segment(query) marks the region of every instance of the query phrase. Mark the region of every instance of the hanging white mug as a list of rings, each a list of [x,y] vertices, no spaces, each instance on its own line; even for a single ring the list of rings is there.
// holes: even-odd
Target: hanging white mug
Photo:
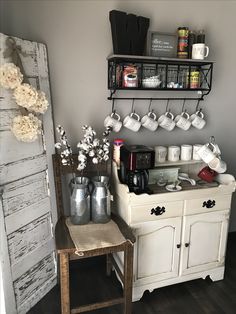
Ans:
[[[185,111],[183,112],[179,115],[176,116],[174,120],[177,127],[181,129],[186,131],[191,127],[191,123],[189,119],[190,118],[189,114]]]
[[[141,122],[142,126],[146,128],[151,131],[156,131],[156,130],[158,127],[158,122],[156,120],[156,114],[152,111],[148,112],[141,120]]]
[[[204,119],[204,114],[200,110],[195,113],[191,115],[190,119],[192,126],[193,126],[198,129],[202,129],[205,126],[206,122]]]
[[[120,115],[118,113],[114,112],[113,112],[105,118],[104,122],[104,126],[107,127],[111,127],[113,132],[119,132],[122,126],[122,122],[120,120]]]
[[[174,116],[171,112],[167,111],[167,112],[159,117],[158,122],[161,127],[169,131],[172,131],[175,127]]]
[[[131,112],[130,114],[126,116],[123,122],[124,127],[125,127],[135,132],[139,131],[140,127],[141,127],[140,116],[134,112]]]

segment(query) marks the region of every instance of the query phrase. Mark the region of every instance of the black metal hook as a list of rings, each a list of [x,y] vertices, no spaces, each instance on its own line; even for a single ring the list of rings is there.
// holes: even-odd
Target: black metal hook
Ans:
[[[152,99],[153,98],[150,98],[150,103],[149,104],[148,111],[149,113],[151,109]],[[153,112],[153,109],[152,110]]]
[[[133,98],[132,101],[132,105],[131,112],[134,112],[135,114],[134,105],[135,98]]]
[[[183,102],[182,109],[182,113],[184,110],[186,99],[184,99]]]
[[[112,113],[115,113],[116,112],[115,107],[115,99],[113,97],[112,102]]]
[[[170,99],[169,98],[167,99],[166,112],[167,112],[169,108],[169,103]]]
[[[201,99],[198,99],[196,107],[196,111],[202,111],[202,109],[199,110],[199,106]]]

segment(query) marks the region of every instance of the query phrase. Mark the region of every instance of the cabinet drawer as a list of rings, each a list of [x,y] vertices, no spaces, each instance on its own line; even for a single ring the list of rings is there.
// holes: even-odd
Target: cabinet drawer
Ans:
[[[165,218],[173,217],[182,216],[183,212],[183,208],[184,202],[182,201],[175,201],[173,202],[159,202],[141,205],[139,206],[135,206],[131,207],[131,223],[137,223],[142,222],[153,221]]]
[[[221,210],[230,209],[231,205],[231,200],[232,194],[227,194],[229,195],[221,195],[217,196],[213,195],[213,196],[210,195],[203,198],[187,200],[185,202],[184,213],[185,215],[189,215],[199,213],[203,213],[213,211]]]

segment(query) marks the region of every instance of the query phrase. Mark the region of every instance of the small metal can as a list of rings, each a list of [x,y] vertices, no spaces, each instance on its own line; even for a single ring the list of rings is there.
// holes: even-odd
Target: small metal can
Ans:
[[[192,70],[190,73],[190,88],[193,89],[199,88],[200,74],[199,70]]]
[[[179,27],[178,30],[178,47],[177,54],[178,58],[183,58],[181,59],[188,58],[188,43],[189,31],[188,27]]]

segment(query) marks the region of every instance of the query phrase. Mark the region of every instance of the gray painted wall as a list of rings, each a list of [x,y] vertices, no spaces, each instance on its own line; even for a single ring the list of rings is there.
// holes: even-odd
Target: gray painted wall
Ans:
[[[112,42],[108,16],[110,10],[116,9],[145,16],[151,19],[150,30],[171,32],[175,32],[177,27],[185,25],[193,29],[204,29],[206,33],[206,41],[210,48],[209,59],[216,61],[213,80],[213,89],[202,106],[207,117],[207,127],[201,131],[193,130],[186,132],[178,130],[169,133],[159,129],[155,134],[142,129],[138,134],[122,130],[118,136],[123,138],[130,143],[142,143],[152,145],[163,145],[187,143],[203,143],[207,141],[210,135],[214,135],[223,152],[223,158],[228,162],[228,171],[236,176],[236,122],[235,80],[236,64],[235,53],[236,49],[235,32],[236,26],[236,1],[162,1],[102,0],[62,1],[19,1],[2,1],[1,18],[1,31],[8,34],[46,43],[48,48],[50,73],[55,124],[63,124],[74,147],[82,135],[81,126],[86,123],[101,131],[104,118],[110,111],[111,105],[107,98],[108,94],[107,85],[107,68],[106,57],[112,53]],[[119,102],[116,107],[123,117],[130,111],[131,102]],[[135,107],[137,112],[144,114],[148,107],[148,103],[139,101]],[[165,111],[165,102],[154,102],[154,107],[159,115]],[[236,230],[236,201],[234,200],[234,210],[231,217],[231,230]],[[169,105],[174,113],[179,113],[182,103],[174,102]],[[188,112],[193,112],[195,108],[195,102],[187,103]],[[145,96],[147,92],[132,93],[126,92],[133,95]],[[156,95],[151,93],[147,95]]]

